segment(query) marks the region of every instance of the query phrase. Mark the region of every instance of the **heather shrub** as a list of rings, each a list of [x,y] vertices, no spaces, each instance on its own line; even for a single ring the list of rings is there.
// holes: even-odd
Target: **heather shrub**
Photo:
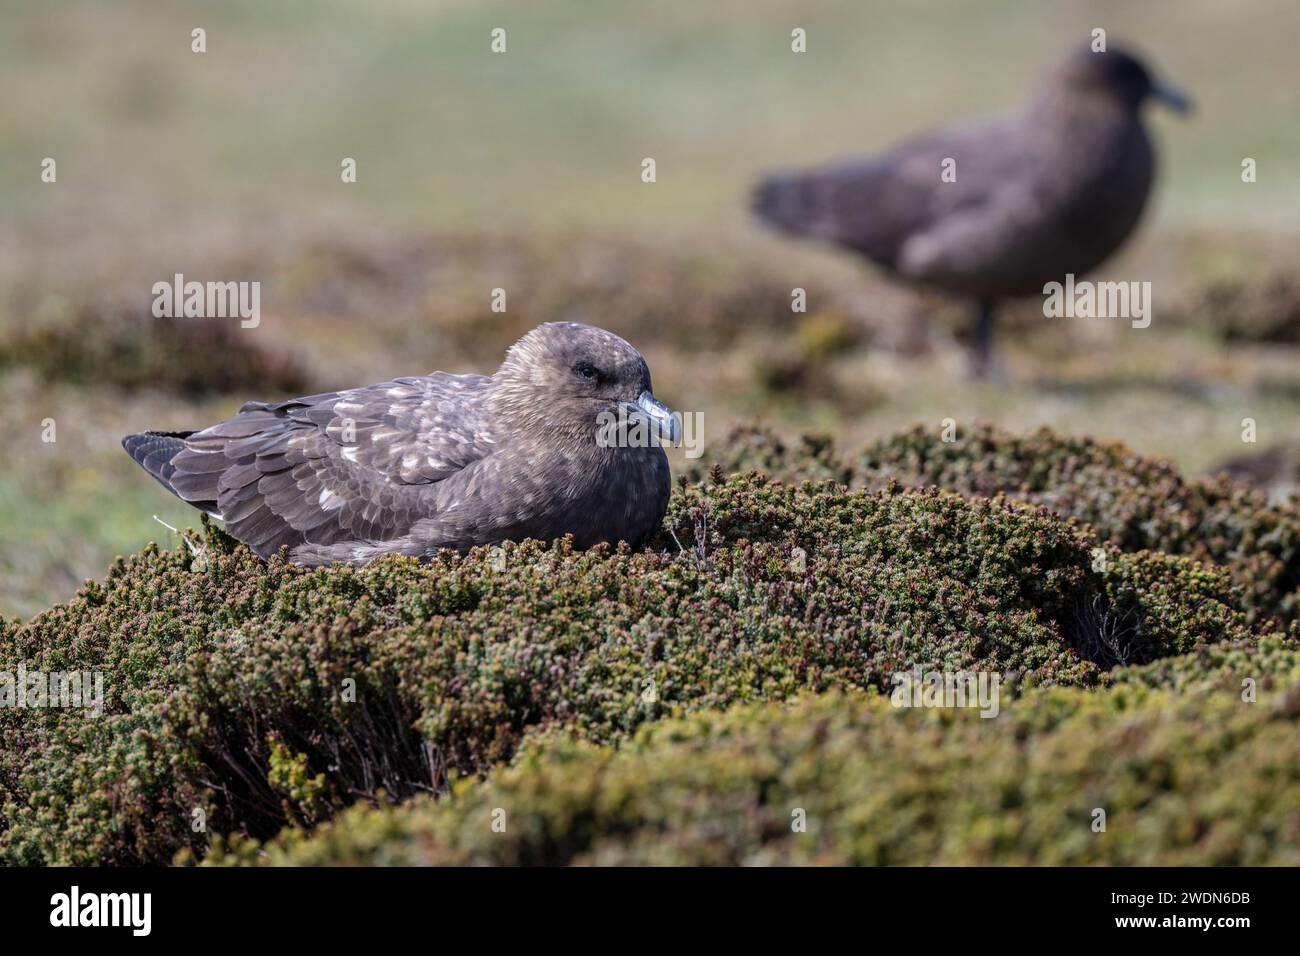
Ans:
[[[1205,289],[1196,311],[1213,317],[1213,326],[1230,342],[1278,343],[1292,345],[1300,343],[1300,284],[1291,273],[1279,271],[1253,282],[1241,280],[1217,282]]]
[[[1115,663],[1150,661],[1218,641],[1252,642],[1228,575],[1182,558],[1102,548],[1077,526],[1040,509],[931,491],[854,491],[834,482],[793,486],[752,475],[686,487],[674,496],[664,532],[648,551],[601,548],[586,552],[532,543],[439,556],[427,565],[393,557],[362,568],[301,569],[276,560],[264,565],[216,530],[188,549],[146,551],[117,563],[102,582],[89,582],[76,598],[25,623],[0,623],[0,659],[35,670],[98,669],[106,672],[106,714],[94,720],[70,709],[0,710],[0,859],[29,863],[159,862],[184,849],[202,856],[212,832],[265,841],[286,826],[315,826],[354,802],[444,793],[454,778],[482,774],[513,759],[525,735],[552,727],[594,746],[617,744],[655,720],[832,690],[883,691],[899,669],[987,670],[1005,674],[1009,694],[1031,686],[1104,686]],[[198,810],[207,828],[192,829]]]
[[[594,321],[635,341],[696,350],[730,348],[740,330],[770,329],[788,333],[791,326],[790,290],[795,281],[788,266],[779,261],[755,263],[751,249],[683,248],[682,241],[575,232],[536,239],[512,234],[483,232],[404,237],[398,242],[360,244],[336,239],[310,243],[291,252],[283,263],[284,294],[303,310],[371,314],[414,345],[435,340],[440,352],[495,366],[504,347],[544,321]],[[854,300],[857,287],[804,275],[810,299],[823,307],[809,316],[836,333],[823,332],[802,351],[809,356],[826,356],[856,345],[865,332],[846,317],[846,305]],[[483,288],[484,276],[511,293],[509,310],[494,310]]]
[[[710,443],[707,456],[685,462],[685,475],[689,481],[700,481],[709,476],[719,477],[753,471],[790,483],[831,480],[849,484],[853,476],[851,467],[841,459],[830,436],[815,434],[802,434],[789,442],[769,428],[756,424],[735,426],[722,441]]]
[[[1292,625],[1288,635],[1274,634],[1255,640],[1233,640],[1196,646],[1193,652],[1159,659],[1143,665],[1117,669],[1111,673],[1112,683],[1161,688],[1188,694],[1207,690],[1240,695],[1248,687],[1242,682],[1251,681],[1260,696],[1300,686],[1300,626]]]
[[[1271,504],[1264,493],[1230,477],[1184,478],[1170,462],[1142,457],[1118,443],[1063,436],[1045,428],[1022,437],[985,425],[960,433],[954,442],[944,442],[937,430],[918,427],[870,445],[851,461],[842,458],[826,438],[808,435],[789,443],[761,426],[738,427],[712,450],[709,460],[691,465],[689,475],[699,480],[712,468],[721,475],[754,470],[791,481],[831,478],[854,487],[883,488],[895,483],[910,487],[936,486],[975,499],[1004,495],[1086,523],[1104,540],[1127,552],[1158,551],[1224,567],[1242,592],[1243,606],[1251,623],[1285,625],[1300,618],[1300,504]]]
[[[153,317],[147,301],[133,308],[119,301],[101,301],[90,295],[78,300],[55,299],[38,306],[13,305],[0,325],[0,368],[9,365],[30,367],[47,380],[69,381],[81,384],[112,384],[126,389],[152,388],[189,395],[254,390],[260,395],[301,393],[312,386],[307,372],[293,356],[264,348],[234,319]]]
[[[852,470],[857,483],[875,487],[894,479],[906,485],[935,485],[967,495],[984,497],[1001,493],[1089,523],[1099,535],[1126,551],[1149,549],[1225,566],[1241,589],[1250,621],[1295,620],[1300,612],[1300,512],[1295,505],[1270,505],[1263,493],[1227,478],[1185,479],[1169,462],[1141,457],[1120,444],[1061,436],[1045,428],[1021,438],[984,425],[959,435],[955,442],[944,442],[938,433],[917,428],[870,446],[859,455]]]
[[[1300,693],[1276,689],[1247,704],[1233,688],[1151,689],[1138,679],[1103,690],[1040,689],[1007,704],[995,719],[982,719],[975,710],[896,709],[884,698],[834,692],[788,704],[749,704],[644,726],[618,751],[556,735],[534,742],[512,766],[493,772],[485,783],[459,782],[446,800],[417,799],[396,808],[355,807],[312,834],[293,829],[263,847],[238,837],[211,855],[213,863],[334,864],[727,865],[770,864],[1295,865],[1300,862]],[[1293,644],[1271,643],[1270,663],[1287,658],[1278,678],[1295,679],[1300,658]],[[1092,830],[1095,810],[1105,810],[1105,832]],[[1197,668],[1195,660],[1179,658],[1173,669]],[[505,831],[491,825],[504,812]]]

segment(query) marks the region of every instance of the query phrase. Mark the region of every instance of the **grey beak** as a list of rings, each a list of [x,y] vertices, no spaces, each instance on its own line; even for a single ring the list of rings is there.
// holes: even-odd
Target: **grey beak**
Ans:
[[[681,426],[675,414],[667,407],[655,399],[649,391],[643,391],[631,408],[634,414],[638,414],[647,420],[653,433],[658,437],[666,438],[671,443],[677,443],[681,437]]]
[[[1186,115],[1193,110],[1193,103],[1187,94],[1175,87],[1166,84],[1156,83],[1152,89],[1151,96],[1172,109],[1180,115]]]

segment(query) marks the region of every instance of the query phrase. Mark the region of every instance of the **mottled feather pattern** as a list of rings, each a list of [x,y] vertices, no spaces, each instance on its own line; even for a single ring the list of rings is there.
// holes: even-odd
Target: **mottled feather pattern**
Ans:
[[[214,500],[228,531],[265,555],[294,542],[328,543],[344,539],[385,539],[408,530],[427,508],[419,487],[450,476],[491,449],[491,433],[476,402],[490,378],[436,373],[430,376],[405,378],[366,387],[305,397],[277,404],[246,403],[235,418],[192,434],[172,461],[174,490],[187,501]]]
[[[544,326],[527,336],[514,361],[495,376],[436,373],[275,403],[247,402],[233,418],[180,438],[127,437],[126,450],[177,496],[222,517],[227,531],[265,557],[287,546],[300,562],[361,561],[389,552],[424,556],[441,547],[460,548],[502,540],[573,535],[582,547],[603,540],[640,540],[662,519],[669,488],[669,471],[662,448],[598,449],[594,433],[596,412],[607,400],[547,394],[556,385],[582,390],[588,383],[574,379],[570,351],[580,348],[611,369],[625,369],[625,389],[632,399],[650,383],[642,358],[630,345],[602,330],[570,323]]]

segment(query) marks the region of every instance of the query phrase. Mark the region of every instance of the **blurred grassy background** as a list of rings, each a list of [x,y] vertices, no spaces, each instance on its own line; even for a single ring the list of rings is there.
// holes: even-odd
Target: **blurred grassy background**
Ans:
[[[203,425],[280,386],[218,394],[175,387],[145,364],[152,387],[119,372],[159,342],[147,323],[150,284],[181,270],[191,278],[263,281],[263,324],[248,341],[306,364],[313,384],[328,388],[436,368],[489,370],[516,333],[548,318],[583,318],[627,335],[650,357],[658,392],[674,406],[706,414],[706,438],[757,415],[788,431],[816,427],[850,443],[919,421],[991,419],[1017,429],[1040,423],[1117,438],[1200,471],[1241,450],[1241,417],[1257,418],[1261,445],[1300,443],[1300,354],[1294,342],[1226,340],[1210,289],[1223,282],[1260,283],[1294,270],[1300,194],[1300,6],[1285,0],[854,2],[771,0],[658,2],[408,0],[185,3],[0,0],[0,397],[8,411],[0,422],[0,613],[29,615],[65,596],[115,555],[168,536],[149,516],[185,525],[195,517],[141,474],[116,445],[125,431]],[[963,381],[959,318],[948,305],[903,293],[843,254],[766,235],[745,214],[745,196],[757,172],[883,147],[903,136],[959,117],[1017,108],[1042,68],[1097,26],[1145,51],[1158,71],[1194,94],[1199,112],[1186,123],[1152,111],[1162,176],[1142,231],[1105,274],[1155,282],[1156,324],[1141,334],[1113,325],[1044,326],[1031,307],[1009,330],[1011,381],[1000,385]],[[67,356],[113,320],[105,303],[135,318],[106,351]],[[789,314],[788,288],[810,288],[810,315]],[[490,288],[509,289],[509,318],[487,311]],[[358,159],[359,183],[339,182],[342,157]],[[808,30],[808,54],[789,52],[793,27]],[[58,184],[39,182],[43,157],[58,160]],[[190,29],[206,28],[208,53],[190,53]],[[489,32],[507,29],[508,53],[489,53]],[[1240,182],[1242,157],[1258,160],[1259,182]],[[658,183],[639,181],[644,156],[657,159]],[[41,421],[58,421],[58,442],[41,442]],[[1286,288],[1256,311],[1291,307]],[[243,361],[215,348],[212,363]]]
[[[741,199],[754,169],[877,147],[924,125],[1016,105],[1046,61],[1099,25],[1146,50],[1160,69],[1196,93],[1201,115],[1172,135],[1160,214],[1180,221],[1291,222],[1278,188],[1297,182],[1300,64],[1293,51],[1300,11],[1288,0],[1034,3],[1021,0],[960,0],[876,3],[721,0],[708,4],[553,0],[545,4],[457,0],[381,0],[364,4],[326,0],[229,0],[220,4],[51,0],[41,5],[5,0],[0,44],[5,88],[2,203],[13,211],[45,215],[49,201],[29,174],[33,155],[62,157],[60,201],[79,210],[128,208],[157,217],[221,208],[251,215],[321,203],[413,224],[617,223],[626,226],[741,219]],[[1258,189],[1242,190],[1236,174],[1241,156],[1254,155],[1263,170]],[[637,163],[649,154],[660,162],[657,189],[640,189]],[[337,173],[342,155],[360,160],[358,188],[343,189]],[[506,55],[488,55],[488,32],[499,25],[509,33]],[[788,31],[798,25],[809,31],[809,53],[791,54]],[[208,30],[208,54],[190,53],[189,30],[198,25]]]
[[[487,0],[298,0],[153,3],[146,0],[4,0],[0,52],[4,80],[1,203],[12,212],[47,216],[54,198],[66,209],[183,217],[218,209],[245,215],[335,205],[352,212],[421,226],[574,222],[642,226],[684,222],[742,222],[744,193],[754,170],[878,147],[929,124],[1017,105],[1042,66],[1097,25],[1145,50],[1160,70],[1197,94],[1198,120],[1171,130],[1159,214],[1164,221],[1294,224],[1295,210],[1281,201],[1300,173],[1300,60],[1293,56],[1300,12],[1289,0],[1162,0],[1035,3],[1024,0],[919,0],[875,3],[718,0],[712,3],[551,0],[544,4]],[[59,157],[63,174],[55,198],[30,176],[33,158]],[[1242,190],[1237,174],[1242,155],[1255,156],[1263,170],[1256,188]],[[660,163],[657,189],[640,189],[638,162],[649,154]],[[360,182],[345,190],[337,174],[343,155],[360,160]],[[508,30],[508,53],[488,55],[488,33],[498,25]],[[795,25],[808,30],[809,53],[791,54],[788,34]],[[197,25],[208,30],[208,54],[190,53],[189,31]]]

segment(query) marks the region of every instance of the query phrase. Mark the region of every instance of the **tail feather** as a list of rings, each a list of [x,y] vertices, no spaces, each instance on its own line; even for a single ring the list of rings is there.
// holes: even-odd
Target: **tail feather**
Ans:
[[[785,231],[797,234],[808,234],[821,214],[818,199],[818,192],[809,178],[798,174],[767,176],[759,182],[752,195],[752,208],[755,214],[770,224]]]
[[[185,439],[194,434],[194,431],[162,432],[158,430],[125,436],[122,441],[123,448],[138,464],[172,494],[181,497],[172,482],[176,469],[172,462],[173,458],[185,448]],[[207,512],[218,515],[218,505],[215,500],[187,502]]]

